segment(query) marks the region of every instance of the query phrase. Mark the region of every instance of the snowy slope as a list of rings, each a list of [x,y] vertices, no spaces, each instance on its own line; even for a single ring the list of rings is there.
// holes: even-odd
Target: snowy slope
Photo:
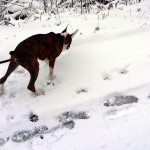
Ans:
[[[5,142],[1,139],[8,140],[5,145],[0,144],[0,150],[67,150],[116,150],[149,150],[150,146],[149,142],[150,138],[149,134],[150,130],[150,121],[149,117],[150,113],[150,101],[149,97],[150,89],[150,49],[149,45],[150,33],[150,0],[146,0],[140,3],[132,5],[128,7],[121,5],[116,9],[111,10],[108,17],[102,20],[100,14],[75,15],[67,12],[60,15],[62,26],[55,26],[59,20],[53,17],[47,22],[47,15],[43,16],[42,21],[24,23],[20,22],[20,27],[12,27],[0,26],[0,60],[9,59],[9,51],[13,50],[20,41],[34,34],[41,33],[46,33],[51,31],[60,32],[65,28],[68,23],[70,24],[68,30],[70,34],[78,28],[80,32],[74,39],[70,49],[62,53],[57,59],[55,66],[55,73],[57,77],[53,84],[47,85],[48,79],[48,65],[44,62],[40,61],[40,73],[36,85],[37,89],[45,89],[45,95],[36,97],[31,94],[26,88],[29,81],[29,73],[20,67],[9,77],[5,85],[5,93],[0,96],[0,143]],[[86,111],[89,117],[88,119],[73,119],[75,125],[73,129],[64,128],[60,128],[52,133],[50,132],[42,134],[43,138],[36,136],[25,142],[19,143],[13,142],[11,139],[16,132],[25,131],[32,131],[36,128],[43,126],[47,126],[48,130],[61,125],[58,116],[67,111],[73,111],[75,112]],[[127,104],[121,106],[107,107],[103,105],[109,99],[117,95],[133,95],[138,98],[138,103]],[[0,65],[0,77],[3,76],[7,69],[8,63]],[[38,115],[39,120],[36,122],[31,122],[29,119],[30,112]],[[94,31],[98,24],[98,15],[100,18],[99,22],[100,30]],[[142,8],[140,12],[137,11],[138,8]],[[105,11],[106,15],[109,12]]]

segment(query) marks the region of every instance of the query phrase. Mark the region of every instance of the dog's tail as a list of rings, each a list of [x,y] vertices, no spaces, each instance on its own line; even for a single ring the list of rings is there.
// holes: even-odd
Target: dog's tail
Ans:
[[[10,59],[6,59],[8,60],[0,61],[0,64],[2,64],[10,61]]]
[[[0,61],[0,64],[2,64],[10,61],[12,59],[6,59],[8,60]],[[16,52],[14,51],[10,51],[10,53],[9,53],[11,56],[16,54]]]
[[[14,51],[10,51],[9,53],[11,56],[16,54],[16,52]]]

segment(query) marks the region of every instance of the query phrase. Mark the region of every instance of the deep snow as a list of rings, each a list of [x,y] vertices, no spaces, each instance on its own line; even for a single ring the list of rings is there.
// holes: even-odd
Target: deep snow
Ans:
[[[18,21],[21,27],[12,27],[0,26],[0,60],[9,59],[9,51],[14,50],[17,44],[24,39],[34,34],[41,33],[46,33],[51,31],[60,32],[69,24],[68,32],[71,33],[77,29],[80,31],[73,40],[71,47],[68,51],[64,51],[57,59],[55,66],[55,73],[57,77],[53,84],[47,85],[49,68],[46,62],[40,61],[40,73],[36,85],[37,89],[45,89],[45,95],[36,97],[31,94],[26,88],[29,81],[29,73],[20,67],[9,77],[5,85],[5,93],[0,96],[0,139],[10,138],[17,132],[27,130],[34,130],[35,127],[46,126],[50,129],[60,125],[58,116],[65,112],[70,111],[78,112],[83,111],[88,112],[89,119],[74,119],[75,125],[74,129],[60,128],[52,133],[43,134],[43,140],[38,136],[22,143],[15,143],[10,140],[0,148],[0,150],[66,150],[116,150],[150,150],[150,138],[149,134],[150,130],[150,101],[149,97],[150,89],[150,49],[149,45],[150,33],[150,0],[146,0],[140,3],[128,6],[121,5],[109,12],[109,16],[102,20],[99,13],[100,18],[99,22],[100,30],[94,31],[98,24],[98,14],[91,14],[79,15],[72,12],[60,14],[62,26],[55,26],[59,20],[53,16],[47,21],[48,15],[43,15],[41,23],[38,19],[34,22],[30,21],[25,23]],[[120,106],[108,107],[103,106],[106,100],[117,95],[135,95],[138,99],[138,103],[128,104]],[[3,76],[7,69],[8,63],[0,65],[0,77]],[[38,115],[39,120],[36,122],[31,122],[28,116],[32,113]],[[137,11],[138,8],[142,8],[140,12]]]

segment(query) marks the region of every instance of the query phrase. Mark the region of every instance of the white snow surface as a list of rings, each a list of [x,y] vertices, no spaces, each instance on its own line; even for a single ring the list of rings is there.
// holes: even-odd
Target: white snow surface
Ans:
[[[60,14],[60,20],[56,17],[51,17],[47,21],[48,15],[43,15],[41,20],[22,22],[21,20],[19,26],[0,26],[0,60],[10,59],[9,52],[14,50],[18,43],[30,36],[38,33],[61,32],[69,23],[68,32],[71,33],[79,28],[79,32],[74,38],[71,46],[69,50],[64,52],[57,58],[54,71],[57,77],[54,81],[55,85],[47,85],[49,68],[46,62],[40,61],[40,71],[36,85],[36,89],[44,89],[45,95],[39,96],[35,96],[26,88],[30,78],[29,73],[20,66],[10,76],[4,86],[4,94],[0,96],[0,139],[11,138],[14,133],[25,130],[32,130],[36,127],[45,125],[50,129],[60,124],[57,117],[61,114],[68,111],[84,111],[88,113],[90,119],[80,119],[74,120],[75,124],[74,128],[70,130],[64,129],[60,129],[53,134],[43,134],[44,139],[36,137],[22,143],[15,143],[10,140],[0,148],[0,150],[150,150],[150,99],[148,98],[150,91],[150,1],[146,0],[136,4],[127,6],[121,5],[109,12],[109,16],[102,20],[101,13],[97,14],[89,14],[81,15],[68,12]],[[138,103],[127,104],[122,106],[106,107],[104,105],[106,99],[116,95],[134,95],[139,99]],[[4,75],[8,67],[8,63],[0,64],[0,78]],[[29,114],[32,112],[38,115],[40,121],[34,122],[29,121]],[[84,89],[88,92],[77,94],[77,91]],[[61,20],[61,27],[55,25]],[[94,31],[99,24],[100,30]],[[142,8],[140,12],[137,11],[138,8]],[[100,19],[98,20],[98,14]]]

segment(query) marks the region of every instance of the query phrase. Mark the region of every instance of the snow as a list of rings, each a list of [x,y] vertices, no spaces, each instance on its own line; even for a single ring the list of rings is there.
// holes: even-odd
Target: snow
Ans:
[[[0,144],[3,139],[11,138],[6,143],[0,146],[0,150],[14,150],[18,149],[25,150],[98,150],[102,149],[107,150],[149,150],[150,146],[149,142],[150,122],[149,118],[150,112],[150,101],[149,97],[150,89],[150,50],[149,46],[150,32],[150,4],[149,0],[145,0],[137,4],[127,6],[121,5],[109,11],[109,16],[102,20],[101,13],[97,14],[87,14],[83,15],[75,14],[71,11],[60,14],[60,17],[51,16],[49,21],[47,14],[43,15],[41,20],[17,21],[15,27],[7,26],[0,26],[0,43],[1,47],[0,54],[0,60],[4,60],[9,58],[9,51],[13,51],[19,42],[32,35],[40,33],[47,33],[51,31],[60,32],[69,24],[68,30],[69,34],[79,29],[78,33],[74,38],[71,46],[69,50],[65,51],[57,58],[54,71],[57,77],[54,81],[54,85],[47,85],[48,79],[49,68],[46,62],[40,61],[40,71],[36,85],[36,89],[44,89],[45,95],[36,97],[26,88],[30,77],[27,71],[20,67],[14,72],[10,76],[4,86],[5,93],[0,96]],[[74,119],[75,125],[74,129],[60,128],[54,132],[43,134],[43,140],[38,136],[31,139],[25,142],[17,143],[11,141],[12,136],[17,132],[22,131],[32,131],[36,128],[44,125],[51,129],[61,125],[58,118],[61,114],[68,111],[72,111],[77,112],[84,111],[88,113],[89,119]],[[127,104],[119,106],[109,107],[103,106],[107,99],[117,95],[135,95],[138,99],[138,103]],[[8,63],[0,64],[0,78],[4,75],[7,69]],[[39,120],[36,122],[32,122],[28,119],[31,113],[38,115]],[[100,30],[94,31],[99,24]],[[57,26],[58,24],[61,20],[61,26]],[[136,11],[141,7],[141,12]],[[108,14],[107,9],[103,13]],[[98,21],[98,14],[100,19]]]

